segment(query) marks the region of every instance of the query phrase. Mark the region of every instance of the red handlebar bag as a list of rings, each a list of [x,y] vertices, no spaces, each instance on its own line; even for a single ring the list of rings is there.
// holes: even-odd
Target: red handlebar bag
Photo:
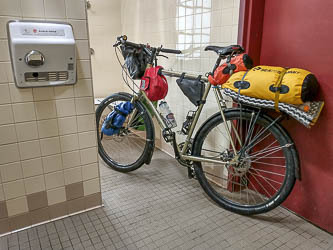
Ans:
[[[209,75],[208,79],[211,84],[214,85],[219,85],[223,84],[229,79],[230,75],[230,70],[232,70],[234,74],[235,73],[241,71],[247,71],[247,70],[252,68],[253,67],[253,63],[252,59],[246,54],[245,53],[237,55],[231,59],[230,64],[224,63],[217,68],[214,73],[214,76],[210,75]]]
[[[141,79],[141,83],[140,88],[142,91],[143,89],[146,94],[149,100],[153,101],[157,101],[162,99],[167,95],[168,89],[168,84],[166,79],[161,73],[161,69],[164,69],[160,66],[155,66],[157,67],[151,67],[146,69],[144,76]]]

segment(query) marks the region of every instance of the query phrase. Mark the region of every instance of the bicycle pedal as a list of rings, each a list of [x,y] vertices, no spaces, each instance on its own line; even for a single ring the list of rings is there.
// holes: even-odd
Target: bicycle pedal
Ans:
[[[191,179],[197,179],[196,176],[195,172],[193,167],[188,167],[188,178]]]

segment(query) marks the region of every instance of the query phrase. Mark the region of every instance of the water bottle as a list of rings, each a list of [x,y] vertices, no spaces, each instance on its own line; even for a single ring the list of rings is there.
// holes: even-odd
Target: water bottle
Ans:
[[[164,120],[169,128],[173,128],[177,127],[177,124],[174,115],[171,111],[169,107],[169,106],[166,101],[161,101],[159,104],[159,109],[162,116]]]

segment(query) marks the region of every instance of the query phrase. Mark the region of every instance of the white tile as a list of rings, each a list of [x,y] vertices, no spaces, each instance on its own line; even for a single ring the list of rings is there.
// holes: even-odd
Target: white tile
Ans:
[[[68,18],[75,19],[86,19],[86,17],[85,0],[65,0],[66,2],[66,14]]]
[[[28,207],[27,200],[26,196],[23,196],[18,198],[10,200],[6,202],[7,204],[8,215],[11,216],[18,215],[16,214],[21,214],[27,212],[28,212]]]
[[[32,89],[30,88],[17,88],[14,83],[10,83],[9,86],[10,91],[11,99],[13,103],[20,102],[29,102],[33,101]]]
[[[1,0],[1,2],[0,15],[7,16],[13,16],[18,17],[16,16],[21,16],[21,11],[20,0]]]
[[[19,161],[20,160],[20,156],[17,142],[13,144],[9,144],[1,146],[0,147],[0,164],[4,164],[12,162]]]
[[[52,137],[50,138],[40,139],[41,150],[42,156],[46,156],[55,154],[59,154],[61,150],[60,151],[60,146],[59,137]]]
[[[66,16],[66,11],[65,4],[64,0],[56,0],[58,1],[50,0],[44,0],[45,8],[45,17],[48,18],[65,18]]]
[[[74,168],[65,169],[64,171],[65,183],[65,185],[73,184],[71,183],[76,183],[82,181],[82,168],[80,167],[76,167]]]
[[[20,142],[19,145],[20,154],[21,160],[25,160],[40,157],[41,155],[41,148],[39,143],[39,139],[34,141]]]
[[[47,120],[37,121],[38,127],[39,138],[53,137],[58,135],[58,124],[57,119],[51,119]]]
[[[2,182],[7,182],[17,180],[23,178],[23,176],[21,164],[20,162],[13,162],[15,163],[3,164],[5,165],[0,165],[1,177]]]
[[[4,191],[6,199],[6,200],[16,198],[25,195],[25,189],[23,180],[15,180],[17,181],[8,182],[3,184]]]
[[[17,139],[16,132],[14,124],[10,124],[12,125],[1,125],[0,128],[0,145],[12,143],[17,142]]]
[[[17,103],[12,105],[13,109],[14,118],[15,122],[20,122],[31,121],[36,120],[36,115],[34,107],[34,103],[30,102],[25,102],[27,103]]]
[[[77,83],[74,88],[75,93],[75,97],[88,97],[93,96],[92,81],[91,79],[79,79]]]
[[[64,169],[69,168],[75,167],[80,165],[80,152],[78,151],[70,151],[72,152],[63,153],[62,156],[63,165]]]
[[[91,131],[87,132],[79,133],[79,145],[80,149],[87,148],[91,147],[96,146],[96,131]]]
[[[6,26],[7,28],[7,22],[12,19],[14,19],[14,16],[13,18],[4,16],[0,16],[0,39],[7,39],[7,31]],[[1,83],[1,78],[0,81]],[[0,67],[1,68],[1,65]],[[1,69],[0,70],[1,72]]]
[[[76,110],[76,114],[79,115],[90,114],[94,113],[94,104],[93,98],[89,97],[84,97],[82,98],[76,98],[75,100]]]
[[[39,102],[35,102],[36,114],[38,120],[46,119],[55,118],[57,117],[55,101],[41,101]]]
[[[24,179],[25,187],[27,196],[28,195],[34,193],[40,192],[45,190],[45,183],[44,176],[42,175],[38,175],[40,176],[36,176]]]
[[[86,165],[88,164],[97,162],[97,148],[95,147],[91,148],[89,148],[80,150],[80,154],[81,162],[82,165]]]
[[[11,103],[11,101],[9,89],[9,85],[7,84],[0,84],[0,104],[6,104]]]
[[[61,154],[57,154],[59,155],[55,155],[44,157],[42,158],[44,173],[48,173],[62,170],[62,158]]]
[[[9,105],[5,104],[7,105],[0,105],[0,125],[5,124],[13,123],[14,121],[13,113],[12,109],[12,105],[8,104]]]
[[[70,98],[74,97],[74,90],[73,86],[56,86],[55,88],[54,86],[55,98],[57,99]]]
[[[89,60],[90,58],[90,50],[88,40],[77,40],[76,43],[77,55],[77,59],[84,60]]]
[[[59,187],[64,186],[64,176],[63,171],[59,171],[57,172],[53,172],[45,175],[45,180],[46,188],[47,190]]]
[[[31,121],[33,122],[15,123],[17,136],[19,142],[25,141],[38,139],[38,130],[36,121]]]
[[[41,18],[39,17],[44,17],[44,4],[43,0],[21,0],[22,15],[25,17],[36,17]]]
[[[5,62],[10,60],[9,51],[8,43],[7,40],[0,40],[0,61],[1,61]]]
[[[52,205],[62,202],[65,202],[66,200],[66,196],[65,187],[62,187],[53,189],[47,191],[48,203],[49,206]]]
[[[59,134],[60,135],[72,134],[77,132],[77,121],[76,116],[72,116],[70,117],[58,118],[58,122]]]
[[[1,62],[0,63],[0,83],[8,83],[7,74],[7,64],[9,63]],[[1,23],[1,21],[2,21],[0,16],[0,29],[2,24]],[[0,30],[0,34],[1,36],[1,32]],[[6,27],[6,26],[7,25],[3,26]]]
[[[24,178],[30,177],[38,175],[42,175],[43,173],[42,159],[40,158],[33,158],[35,159],[26,160],[21,162],[23,173]]]
[[[90,61],[88,60],[79,60],[77,63],[77,71],[78,79],[84,79],[91,78],[91,68]]]
[[[74,35],[75,39],[88,39],[88,36],[86,22],[85,20],[68,20],[69,22],[73,27]],[[48,0],[50,1],[52,0]]]
[[[56,100],[56,102],[57,116],[59,117],[74,116],[76,113],[75,108],[75,104],[74,99],[70,98],[72,99],[60,99]]]
[[[60,139],[61,151],[64,152],[72,151],[80,149],[79,148],[78,135],[76,134],[72,134],[70,135],[60,136]]]
[[[89,181],[84,181],[83,185],[84,187],[84,196],[85,196],[96,193],[100,192],[100,185],[99,180],[97,177],[96,179],[88,180]]]
[[[3,189],[3,185],[1,183],[0,185],[0,201],[4,201],[5,199],[5,197]]]
[[[95,163],[91,164],[82,166],[82,174],[83,180],[87,180],[95,178],[98,178],[99,174],[99,172],[98,163]]]
[[[40,87],[38,88],[33,88],[33,95],[34,101],[41,101],[50,100],[54,99],[55,95],[54,96],[54,91],[53,87]]]
[[[91,115],[87,115],[77,116],[78,133],[79,132],[90,131],[95,130],[96,126],[95,125],[95,115],[93,114],[89,114]]]

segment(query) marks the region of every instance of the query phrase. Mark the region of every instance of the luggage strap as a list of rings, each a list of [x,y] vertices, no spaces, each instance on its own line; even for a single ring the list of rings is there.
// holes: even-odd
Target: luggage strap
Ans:
[[[279,98],[281,90],[281,86],[283,77],[286,71],[285,69],[280,75],[278,80],[274,85],[274,87],[276,91],[275,92],[274,104],[274,108],[276,112],[280,112],[279,107]]]

